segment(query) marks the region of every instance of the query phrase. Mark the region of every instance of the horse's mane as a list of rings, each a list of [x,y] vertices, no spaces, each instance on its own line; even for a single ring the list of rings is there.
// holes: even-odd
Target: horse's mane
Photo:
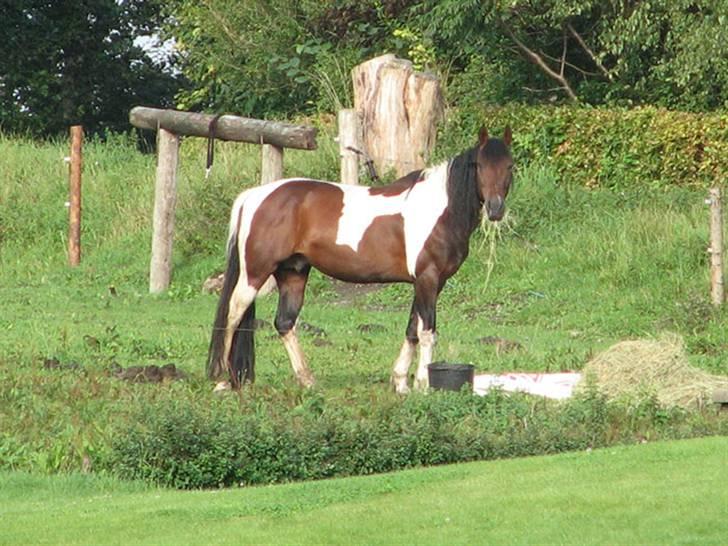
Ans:
[[[468,150],[452,159],[449,166],[447,184],[448,204],[447,208],[453,227],[458,231],[463,231],[468,237],[479,223],[482,204],[479,196],[476,175],[476,163],[478,147]]]

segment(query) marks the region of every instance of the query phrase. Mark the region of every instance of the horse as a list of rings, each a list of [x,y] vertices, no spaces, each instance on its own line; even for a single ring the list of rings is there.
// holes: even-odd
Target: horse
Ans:
[[[470,236],[479,224],[482,212],[494,223],[504,218],[505,200],[512,183],[511,128],[506,128],[502,138],[490,138],[483,126],[474,147],[434,167],[414,171],[383,187],[356,186],[303,178],[290,178],[251,188],[239,195],[232,206],[227,249],[227,267],[214,322],[207,363],[207,378],[217,382],[215,390],[238,389],[255,378],[255,300],[272,275],[279,292],[277,310],[274,323],[288,355],[298,383],[307,388],[315,383],[296,336],[296,323],[304,301],[304,290],[312,267],[337,280],[359,283],[413,283],[414,295],[404,340],[392,370],[391,383],[397,393],[409,393],[408,374],[418,343],[420,354],[413,387],[422,391],[428,387],[427,364],[432,362],[436,336],[436,301],[448,278],[455,274],[468,255]]]

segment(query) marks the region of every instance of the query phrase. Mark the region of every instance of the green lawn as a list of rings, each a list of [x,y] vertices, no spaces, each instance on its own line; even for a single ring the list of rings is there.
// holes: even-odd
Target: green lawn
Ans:
[[[0,473],[0,544],[449,544],[725,544],[728,530],[728,437],[710,438],[621,447],[551,456],[446,466],[374,476],[243,489],[183,492],[78,475],[45,477],[20,473]]]

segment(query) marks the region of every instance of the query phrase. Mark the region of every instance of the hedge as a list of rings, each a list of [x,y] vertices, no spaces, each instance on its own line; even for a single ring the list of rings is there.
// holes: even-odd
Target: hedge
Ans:
[[[501,134],[504,126],[511,125],[514,135],[514,153],[519,164],[534,161],[551,166],[565,183],[594,187],[625,189],[642,186],[659,187],[673,186],[704,187],[724,183],[728,168],[728,112],[691,113],[652,107],[642,107],[631,109],[552,106],[533,107],[514,104],[501,107],[487,107],[478,113],[465,109],[452,111],[442,129],[438,147],[438,155],[451,155],[472,143],[480,125],[484,124],[495,135]]]
[[[285,408],[274,401],[257,398],[201,401],[170,399],[140,405],[129,423],[114,433],[111,445],[98,466],[124,479],[140,479],[161,485],[185,489],[264,484],[378,473],[420,466],[568,451],[639,441],[726,433],[728,421],[719,419],[716,412],[693,413],[660,407],[653,398],[627,405],[610,402],[594,390],[563,405],[539,399],[496,392],[484,397],[463,393],[413,394],[401,400],[392,398],[364,408],[327,400],[315,393],[306,393],[300,406]]]

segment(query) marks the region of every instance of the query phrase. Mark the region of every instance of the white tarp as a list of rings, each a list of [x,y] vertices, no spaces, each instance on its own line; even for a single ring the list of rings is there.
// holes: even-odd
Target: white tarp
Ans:
[[[581,379],[582,373],[566,372],[568,373],[508,373],[499,375],[483,374],[475,375],[473,386],[475,394],[484,395],[493,387],[497,387],[508,392],[522,392],[560,400],[572,396],[575,387]]]

